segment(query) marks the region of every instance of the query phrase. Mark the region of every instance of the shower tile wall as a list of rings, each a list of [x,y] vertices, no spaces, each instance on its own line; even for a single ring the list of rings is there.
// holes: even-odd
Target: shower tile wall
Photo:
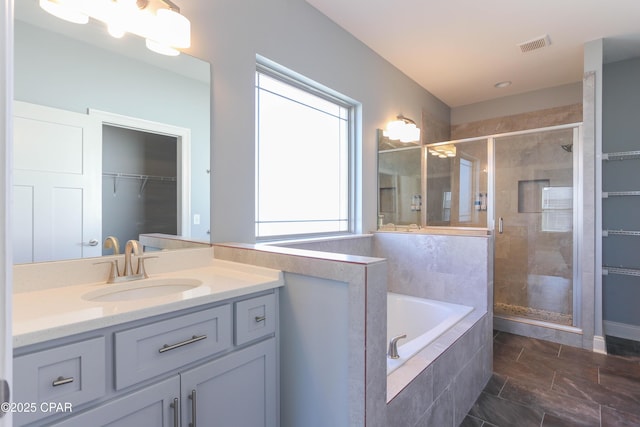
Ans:
[[[451,126],[451,139],[453,140],[483,136],[552,126],[564,124],[581,122],[583,117],[583,112],[582,103],[579,103],[570,105],[546,109],[514,115],[454,125]]]
[[[538,155],[537,149],[533,147],[524,154],[505,153],[507,163],[512,162],[510,173],[496,181],[496,220],[500,215],[499,210],[504,209],[511,213],[505,220],[504,234],[496,238],[495,253],[495,307],[496,313],[530,317],[571,325],[571,314],[573,302],[571,277],[572,263],[565,261],[572,253],[570,237],[559,235],[565,233],[544,233],[533,246],[527,243],[531,233],[537,233],[540,228],[539,220],[532,220],[538,214],[528,213],[518,213],[518,180],[550,179],[555,186],[558,177],[549,175],[519,175],[518,165],[524,165],[524,160],[530,161],[532,155]],[[473,122],[451,125],[451,140],[518,131],[579,122],[583,120],[583,103],[569,105]],[[538,159],[536,163],[555,159],[553,153],[549,159]],[[500,189],[502,184],[506,185],[501,198]]]
[[[569,325],[572,323],[573,296],[572,291],[573,261],[573,248],[571,212],[566,213],[566,222],[560,222],[560,229],[550,229],[544,225],[544,215],[541,204],[541,187],[572,187],[572,154],[560,146],[572,143],[572,129],[500,138],[496,139],[496,195],[495,200],[496,217],[504,217],[504,233],[496,235],[495,260],[495,313],[527,317]]]
[[[422,143],[427,144],[447,141],[451,140],[451,128],[448,119],[446,122],[438,119],[426,111],[423,111],[422,116]]]

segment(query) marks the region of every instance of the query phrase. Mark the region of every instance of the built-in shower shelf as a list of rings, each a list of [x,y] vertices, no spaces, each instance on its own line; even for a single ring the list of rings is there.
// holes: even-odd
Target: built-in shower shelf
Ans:
[[[631,196],[640,196],[640,191],[618,191],[616,192],[602,192],[602,198],[616,197]]]
[[[640,276],[640,270],[638,269],[631,269],[627,268],[613,267],[603,266],[602,273],[604,275],[616,274],[617,275],[636,276]]]
[[[628,151],[624,152],[602,153],[602,160],[621,160],[640,159],[640,151]]]
[[[602,237],[607,237],[613,235],[634,236],[640,236],[640,231],[624,230],[603,230],[602,233]]]

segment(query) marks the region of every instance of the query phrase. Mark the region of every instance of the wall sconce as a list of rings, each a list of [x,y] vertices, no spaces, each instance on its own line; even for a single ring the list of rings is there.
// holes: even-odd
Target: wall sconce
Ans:
[[[416,125],[415,121],[412,120],[401,115],[397,115],[397,120],[388,123],[386,130],[383,131],[383,135],[391,140],[398,140],[404,143],[407,143],[420,141],[420,130]]]
[[[451,144],[444,144],[446,145],[430,146],[428,150],[431,155],[439,157],[439,158],[456,157],[456,149],[455,145]]]
[[[175,56],[180,53],[176,48],[188,48],[190,44],[190,21],[179,13],[179,8],[169,0],[39,0],[40,7],[55,16],[73,23],[85,24],[92,18],[105,23],[109,32],[113,37],[120,38],[126,33],[132,33],[146,39],[146,47],[155,52],[166,55]]]

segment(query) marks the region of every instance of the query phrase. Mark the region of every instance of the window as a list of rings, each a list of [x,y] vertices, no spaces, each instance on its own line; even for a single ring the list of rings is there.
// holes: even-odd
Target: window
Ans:
[[[257,65],[256,80],[256,234],[258,239],[352,232],[351,177],[350,157],[351,150],[351,129],[353,105],[309,85],[280,74],[261,65]]]

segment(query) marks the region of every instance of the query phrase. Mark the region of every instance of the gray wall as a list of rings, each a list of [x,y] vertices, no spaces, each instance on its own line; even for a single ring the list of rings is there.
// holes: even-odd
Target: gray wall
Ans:
[[[603,71],[602,135],[602,152],[636,151],[640,148],[638,144],[640,103],[640,58],[604,64]],[[640,312],[637,307],[637,303],[640,299],[640,278],[636,276],[609,275],[603,277],[603,320],[626,324],[640,326]],[[602,200],[603,229],[640,230],[640,197],[616,197]],[[602,162],[602,191],[640,191],[640,160]],[[638,258],[639,236],[611,236],[602,239],[602,256],[604,265],[640,269],[640,256]]]
[[[212,240],[218,242],[231,241],[252,242],[254,238],[254,189],[255,181],[254,90],[256,55],[260,55],[347,96],[361,104],[358,115],[362,131],[357,136],[363,143],[357,154],[357,174],[362,180],[356,191],[357,207],[356,218],[362,222],[361,231],[374,230],[376,225],[377,181],[377,130],[400,113],[419,121],[423,109],[445,122],[449,122],[449,108],[303,0],[216,0],[182,2],[181,11],[192,21],[192,54],[211,62],[213,75],[212,102]]]

